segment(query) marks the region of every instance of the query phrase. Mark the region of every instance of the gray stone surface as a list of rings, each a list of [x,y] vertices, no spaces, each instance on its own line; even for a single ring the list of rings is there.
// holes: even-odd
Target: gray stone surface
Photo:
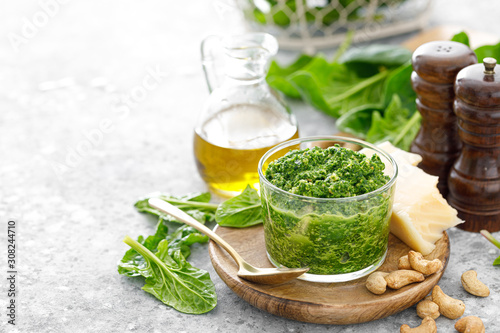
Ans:
[[[212,268],[206,246],[195,246],[191,259],[193,265],[209,270],[217,289],[219,305],[209,314],[195,316],[176,312],[141,290],[142,280],[120,276],[115,265],[127,249],[122,237],[152,234],[155,220],[135,212],[133,204],[137,198],[156,190],[179,194],[207,189],[195,170],[191,146],[193,124],[208,94],[199,64],[199,43],[205,35],[243,31],[230,1],[130,1],[3,1],[0,5],[0,275],[0,332],[369,332],[398,332],[402,323],[416,326],[419,320],[413,307],[386,319],[358,325],[334,326],[306,324],[274,316],[253,307],[236,296],[221,280]],[[449,233],[452,243],[451,258],[441,283],[445,292],[466,302],[466,314],[481,315],[489,332],[500,332],[500,268],[490,265],[500,252],[479,235],[452,229]],[[449,24],[500,33],[500,27],[494,1],[438,0],[433,10],[430,25]],[[6,225],[9,218],[17,221],[18,269],[16,327],[7,324],[6,244]],[[303,135],[328,134],[335,132],[334,120],[296,101],[291,105],[298,118]],[[460,284],[460,274],[467,269],[476,269],[493,292],[489,298],[481,299],[466,294]],[[453,321],[441,317],[437,321],[440,332],[454,332]]]

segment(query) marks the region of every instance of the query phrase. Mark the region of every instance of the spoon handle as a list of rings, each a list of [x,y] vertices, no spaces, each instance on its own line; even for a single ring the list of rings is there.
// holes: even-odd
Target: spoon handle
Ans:
[[[218,244],[227,251],[240,267],[242,266],[244,261],[236,251],[225,241],[218,235],[210,229],[183,211],[167,202],[158,198],[150,198],[148,201],[149,205],[171,216],[203,233]]]

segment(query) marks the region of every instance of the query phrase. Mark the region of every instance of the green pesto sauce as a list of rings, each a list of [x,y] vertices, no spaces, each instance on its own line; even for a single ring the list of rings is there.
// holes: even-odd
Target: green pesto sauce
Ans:
[[[390,178],[383,173],[385,166],[376,153],[370,159],[363,154],[337,145],[324,149],[317,147],[300,150],[293,150],[277,160],[270,163],[265,175],[268,181],[279,188],[294,194],[318,198],[339,198],[356,196],[371,192],[383,186]]]
[[[387,249],[392,198],[394,187],[392,186],[382,192],[363,200],[321,201],[298,199],[286,194],[262,187],[262,199],[266,245],[267,252],[273,260],[287,267],[309,267],[310,274],[341,274],[355,272],[378,263],[384,256]],[[367,193],[377,189],[384,185],[390,178],[383,174],[384,164],[376,154],[369,159],[364,155],[345,148],[331,147],[324,149],[315,147],[311,149],[292,151],[270,164],[266,172],[266,178],[272,183],[290,193],[321,198],[332,198],[349,197]]]

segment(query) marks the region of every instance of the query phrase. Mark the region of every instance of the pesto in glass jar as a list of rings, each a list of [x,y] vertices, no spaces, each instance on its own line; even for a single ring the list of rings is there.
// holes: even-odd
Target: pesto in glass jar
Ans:
[[[393,186],[375,195],[364,195],[382,188],[391,178],[384,174],[385,165],[376,153],[369,157],[361,153],[337,145],[324,149],[317,147],[291,151],[278,159],[271,162],[265,172],[266,179],[272,184],[288,193],[281,193],[261,188],[262,194],[266,248],[269,255],[276,262],[287,267],[310,267],[309,274],[342,274],[359,271],[371,265],[377,264],[387,251],[389,224],[392,202]],[[286,194],[292,194],[294,199]]]

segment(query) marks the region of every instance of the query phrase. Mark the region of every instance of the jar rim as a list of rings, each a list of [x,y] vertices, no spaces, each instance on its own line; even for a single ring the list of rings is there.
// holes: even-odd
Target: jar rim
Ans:
[[[359,201],[368,199],[386,191],[388,189],[392,187],[396,181],[398,173],[398,167],[396,162],[392,156],[378,147],[365,141],[353,138],[338,136],[311,136],[307,137],[290,140],[279,144],[267,151],[260,159],[258,165],[259,180],[272,189],[281,193],[302,201],[327,202],[338,202]],[[320,142],[318,141],[329,142],[336,142],[353,143],[364,148],[369,148],[381,155],[389,161],[394,171],[390,179],[384,185],[373,191],[360,195],[348,197],[336,198],[319,198],[295,194],[284,190],[271,183],[265,176],[263,172],[263,167],[266,160],[275,153],[286,147],[308,142]]]

